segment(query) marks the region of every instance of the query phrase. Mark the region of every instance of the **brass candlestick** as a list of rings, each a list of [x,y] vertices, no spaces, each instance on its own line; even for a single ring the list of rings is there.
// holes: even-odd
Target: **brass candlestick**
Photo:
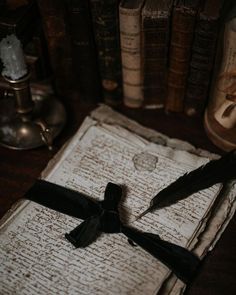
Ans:
[[[51,149],[54,138],[61,132],[66,120],[66,114],[63,105],[55,98],[51,96],[43,96],[35,95],[31,96],[29,81],[30,73],[21,78],[16,80],[13,80],[5,76],[4,77],[9,84],[11,89],[13,90],[13,96],[8,96],[0,101],[0,144],[6,147],[14,149],[23,150],[32,149],[44,145]]]

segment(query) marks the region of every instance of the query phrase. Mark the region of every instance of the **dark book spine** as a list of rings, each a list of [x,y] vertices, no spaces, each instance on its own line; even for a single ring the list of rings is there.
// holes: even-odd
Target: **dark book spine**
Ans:
[[[75,1],[77,0],[67,0],[67,21],[66,21],[71,40],[72,57],[74,73],[75,73],[75,78],[78,84],[79,92],[82,100],[89,102],[101,101],[101,84],[99,76],[97,58],[97,54],[95,46],[92,28],[92,22],[89,4],[87,0]]]
[[[143,106],[147,108],[163,108],[167,89],[167,62],[168,52],[169,30],[169,23],[170,15],[167,13],[164,15],[160,13],[145,12],[145,5],[142,15],[142,49],[143,71]]]
[[[119,35],[119,0],[90,0],[91,10],[93,22],[93,27],[98,55],[98,59],[100,74],[101,78],[104,101],[112,105],[118,105],[122,100],[122,85],[121,62],[121,57]]]
[[[70,97],[74,96],[76,89],[75,90],[74,76],[72,72],[72,63],[70,43],[70,39],[67,33],[66,35],[65,22],[65,5],[64,1],[48,0],[37,0],[40,11],[42,21],[45,35],[47,42],[50,63],[52,70],[52,77],[54,84],[54,88],[57,94],[62,97]]]
[[[184,107],[184,99],[190,60],[192,43],[194,31],[195,21],[197,10],[196,8],[181,6],[175,6],[173,10],[172,23],[172,29],[170,46],[169,57],[168,89],[167,97],[165,104],[165,110],[173,112],[182,112]]]
[[[185,104],[184,110],[187,115],[192,116],[202,116],[204,111],[207,100],[210,81],[211,77],[215,54],[215,50],[218,32],[219,24],[219,19],[210,19],[205,16],[200,14],[200,16],[197,22],[196,27],[192,51],[192,55],[191,59],[187,85],[184,106]]]
[[[30,69],[31,74],[31,78],[30,79],[35,81],[42,80],[49,78],[50,74],[51,74],[51,70],[49,66],[49,59],[47,49],[47,45],[41,23],[38,24],[40,25],[36,28],[34,36],[33,36],[31,41],[24,47],[24,51],[26,62],[26,63]]]

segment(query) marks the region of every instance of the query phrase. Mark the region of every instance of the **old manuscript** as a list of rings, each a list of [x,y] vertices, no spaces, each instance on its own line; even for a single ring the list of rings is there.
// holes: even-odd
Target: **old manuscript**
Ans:
[[[233,183],[215,207],[214,202],[221,189],[220,184],[201,191],[178,203],[148,215],[137,221],[134,219],[148,206],[151,199],[155,194],[184,173],[200,166],[217,156],[206,152],[197,150],[187,143],[169,138],[139,125],[105,106],[101,106],[88,117],[74,136],[49,163],[41,177],[46,180],[84,193],[97,200],[102,199],[107,182],[117,183],[125,189],[125,194],[120,207],[121,221],[143,231],[157,233],[164,239],[194,251],[199,257],[203,257],[214,245],[235,211],[235,196],[236,188]],[[123,234],[103,234],[89,247],[76,249],[65,239],[64,234],[76,227],[81,221],[27,200],[22,200],[14,210],[2,221],[0,229],[0,294],[131,294],[180,294],[185,287],[183,283],[174,276],[168,268],[141,248],[131,246]]]

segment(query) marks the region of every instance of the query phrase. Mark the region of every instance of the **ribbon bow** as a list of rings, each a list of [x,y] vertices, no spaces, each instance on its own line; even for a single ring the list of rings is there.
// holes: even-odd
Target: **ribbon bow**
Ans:
[[[120,186],[112,183],[107,184],[103,201],[95,201],[81,193],[65,188],[58,185],[41,180],[37,180],[33,187],[25,194],[26,198],[57,211],[75,217],[85,220],[82,223],[65,236],[75,247],[85,247],[94,242],[100,233],[122,233],[130,240],[144,249],[171,269],[183,282],[188,283],[192,278],[200,262],[199,258],[185,248],[179,246],[163,240],[156,234],[140,231],[131,227],[122,224],[119,217],[118,205],[122,196],[122,190]]]

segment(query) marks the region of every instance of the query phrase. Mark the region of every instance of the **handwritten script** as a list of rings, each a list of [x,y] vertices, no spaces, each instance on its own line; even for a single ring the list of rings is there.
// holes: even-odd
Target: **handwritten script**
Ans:
[[[64,234],[77,226],[81,221],[49,209],[32,202],[25,201],[14,218],[13,222],[4,223],[0,232],[0,294],[139,294],[156,294],[170,273],[169,269],[142,249],[130,245],[122,234],[102,234],[96,242],[84,249],[76,249],[64,238]],[[46,176],[46,180],[85,193],[95,199],[102,199],[107,182],[111,181],[123,186],[124,194],[120,208],[122,221],[142,230],[157,233],[164,239],[186,247],[195,237],[215,198],[220,187],[216,186],[195,194],[188,198],[172,206],[147,215],[140,220],[135,221],[135,217],[143,210],[147,208],[152,197],[160,190],[183,174],[205,163],[207,159],[151,143],[120,127],[103,124],[85,126],[83,133],[78,132],[72,143],[68,145],[61,157],[53,164]],[[136,169],[134,160],[137,155],[149,155],[151,169],[147,168],[142,158],[138,165],[146,169]]]

